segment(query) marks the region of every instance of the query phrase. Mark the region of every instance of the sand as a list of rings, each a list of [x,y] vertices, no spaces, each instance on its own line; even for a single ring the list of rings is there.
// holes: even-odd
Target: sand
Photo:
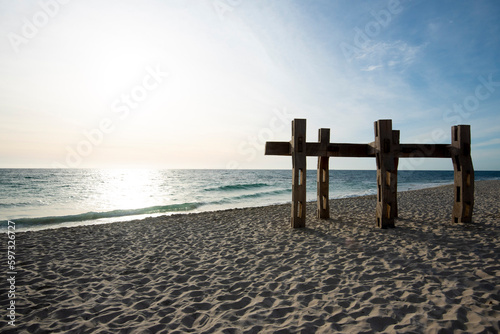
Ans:
[[[4,301],[0,332],[11,333],[282,333],[298,332],[309,333],[359,332],[421,333],[498,332],[500,327],[500,181],[476,182],[474,225],[451,224],[453,190],[451,186],[399,193],[400,213],[396,229],[382,230],[375,228],[375,196],[331,200],[331,220],[318,220],[315,216],[315,203],[308,203],[307,229],[289,228],[290,204],[284,205],[152,218],[144,220],[103,225],[17,233],[16,328],[8,326]],[[6,251],[2,251],[1,263],[5,263]],[[2,288],[2,301],[6,300],[6,289]]]

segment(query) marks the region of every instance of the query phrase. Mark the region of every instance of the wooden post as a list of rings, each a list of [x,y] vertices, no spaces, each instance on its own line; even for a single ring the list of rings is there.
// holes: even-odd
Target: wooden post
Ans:
[[[393,139],[392,124],[392,120],[380,120],[375,123],[375,144],[376,152],[377,174],[377,199],[376,212],[377,226],[381,228],[389,228],[394,227],[394,216],[395,212],[394,208],[397,196],[395,187],[396,183],[395,156]]]
[[[454,169],[454,194],[455,196],[452,217],[452,221],[456,223],[460,222],[465,223],[472,223],[472,216],[474,201],[474,172],[471,155],[471,150],[470,125],[458,125],[452,127],[452,158]]]
[[[396,155],[394,159],[394,166],[395,170],[394,177],[394,183],[395,201],[393,208],[394,212],[393,213],[394,218],[398,218],[398,213],[397,192],[397,181],[398,173],[399,157]],[[401,151],[400,150],[399,143],[400,145],[400,130],[394,130],[392,131],[393,137],[393,143],[397,152]]]
[[[317,214],[318,218],[323,219],[329,218],[329,156],[318,156],[317,177]],[[323,129],[319,129],[318,138],[320,145],[320,149],[326,151],[330,140],[330,129],[321,128]]]
[[[301,228],[305,227],[306,206],[306,119],[294,119],[292,122],[292,139],[290,143],[291,144],[292,166],[292,199],[291,226],[294,228]]]

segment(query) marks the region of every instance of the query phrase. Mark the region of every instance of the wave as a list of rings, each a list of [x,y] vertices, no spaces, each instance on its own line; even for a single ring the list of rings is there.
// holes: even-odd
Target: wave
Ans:
[[[224,198],[220,200],[216,201],[210,202],[210,204],[225,204],[234,203],[243,200],[248,199],[263,198],[275,195],[279,195],[291,193],[291,188],[289,189],[282,189],[270,191],[261,192],[248,194],[244,194],[242,195]]]
[[[330,195],[330,199],[341,199],[359,197],[376,195],[378,190],[374,189],[368,189],[366,190],[355,191],[348,193],[344,193],[332,195]]]
[[[291,193],[291,189],[283,189],[279,190],[270,191],[255,193],[251,194],[247,194],[234,197],[231,198],[231,200],[239,200],[247,198],[253,198],[266,197],[270,195],[278,195],[287,193]]]
[[[265,183],[250,183],[248,184],[243,184],[227,185],[211,188],[207,188],[203,190],[205,191],[227,191],[242,190],[258,188],[268,187],[269,185]]]
[[[20,202],[14,203],[16,202],[11,202],[9,203],[0,203],[0,207],[10,208],[11,207],[17,207],[30,206],[35,205],[40,203],[42,202],[37,203],[29,202]]]
[[[90,212],[73,215],[57,216],[43,217],[29,218],[11,219],[11,220],[24,226],[31,226],[49,224],[54,224],[70,222],[80,222],[94,220],[104,218],[111,218],[129,216],[147,214],[174,212],[183,212],[195,210],[203,204],[199,203],[183,203],[181,204],[177,204],[161,206],[155,206],[136,209],[120,210],[116,210],[101,212]]]

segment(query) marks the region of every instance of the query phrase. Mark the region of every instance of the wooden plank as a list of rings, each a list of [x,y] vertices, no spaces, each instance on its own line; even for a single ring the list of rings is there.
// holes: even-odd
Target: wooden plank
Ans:
[[[395,198],[395,202],[393,206],[393,214],[394,218],[398,218],[398,214],[399,214],[398,210],[397,195],[397,181],[398,173],[399,157],[396,153],[400,151],[400,131],[398,130],[392,130],[394,150],[395,151],[394,166],[395,170],[394,177],[394,191],[396,195]]]
[[[454,197],[455,195],[452,217],[452,221],[455,223],[472,223],[472,215],[474,203],[474,172],[471,155],[470,125],[459,125],[452,127],[452,140],[453,152],[452,160],[454,168]]]
[[[320,143],[312,142],[306,143],[306,156],[349,157],[375,157],[376,153],[375,143],[368,144],[346,143],[329,143],[326,148],[322,147]],[[452,158],[453,147],[448,144],[399,144],[400,148],[393,153],[400,158],[416,158],[420,157],[439,158]],[[291,146],[290,142],[266,142],[265,151],[265,155],[274,155],[291,156]]]
[[[381,228],[389,228],[394,227],[395,204],[397,206],[396,181],[396,170],[394,162],[396,157],[395,152],[395,146],[393,141],[392,120],[380,120],[375,123],[375,144],[377,151],[376,155],[377,171],[377,197],[376,214],[377,226]]]
[[[291,225],[294,228],[301,228],[305,227],[306,209],[306,119],[294,119],[292,122],[292,139],[290,143],[291,144],[292,166],[292,192]]]
[[[375,154],[371,152],[371,148],[368,144],[346,143],[335,143],[328,145],[328,156],[333,157],[374,157]]]
[[[375,155],[372,148],[367,144],[337,143],[329,143],[325,146],[317,142],[306,142],[306,155],[311,156],[345,157],[374,157]],[[291,144],[288,142],[266,142],[265,151],[265,155],[278,155],[287,156],[291,155]]]
[[[400,144],[400,148],[397,154],[399,158],[429,157],[430,158],[451,158],[451,152],[450,154],[451,145],[445,144]]]
[[[317,214],[318,218],[323,219],[329,218],[329,210],[330,212],[329,203],[329,157],[325,155],[325,156],[318,156],[317,175]],[[319,129],[318,140],[322,150],[326,150],[330,140],[330,129]]]
[[[339,143],[329,143],[326,147],[320,143],[311,143],[307,142],[306,151],[307,156],[317,156],[340,157],[375,157],[374,153],[369,152],[370,148],[368,144]]]
[[[265,149],[265,155],[279,155],[290,156],[291,154],[291,143],[289,142],[266,142]]]

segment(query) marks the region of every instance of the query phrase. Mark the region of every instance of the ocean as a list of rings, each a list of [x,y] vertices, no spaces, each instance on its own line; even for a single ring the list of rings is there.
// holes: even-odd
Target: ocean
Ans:
[[[170,214],[209,211],[235,208],[261,206],[291,202],[291,170],[144,170],[132,169],[128,170],[104,169],[0,169],[0,230],[6,230],[8,220],[14,221],[18,231],[107,223]],[[341,198],[376,194],[376,170],[330,170],[330,198]],[[453,171],[398,171],[398,191],[418,189],[453,183]],[[316,200],[316,170],[307,170],[307,201]],[[500,179],[500,171],[475,171],[475,180]]]

